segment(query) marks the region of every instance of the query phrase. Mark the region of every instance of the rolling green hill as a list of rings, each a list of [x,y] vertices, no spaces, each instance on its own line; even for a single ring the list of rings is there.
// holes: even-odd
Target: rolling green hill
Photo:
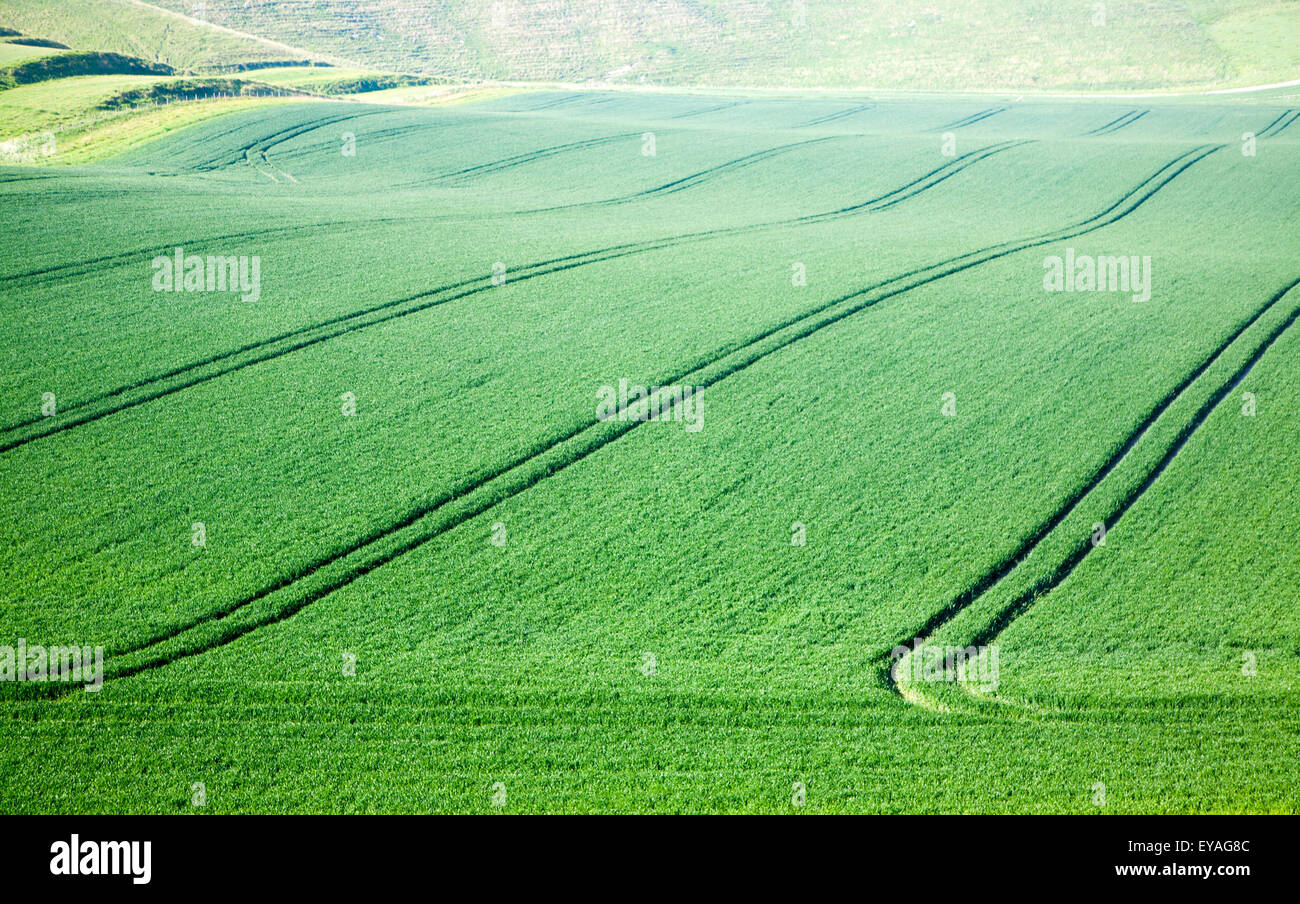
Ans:
[[[38,35],[82,50],[113,52],[169,65],[175,69],[199,72],[270,62],[301,61],[320,57],[258,37],[242,35],[193,20],[191,4],[177,4],[175,12],[134,0],[60,0],[52,3],[45,0],[0,0],[0,24],[28,35]]]
[[[78,52],[69,50],[48,55],[35,60],[21,61],[0,69],[0,90],[19,85],[87,75],[172,75],[172,69],[164,64],[152,63],[135,58],[112,53],[90,52]]]
[[[1295,177],[1300,128],[1295,106],[1204,99],[1154,102],[727,96],[555,90],[432,110],[342,102],[284,103],[206,121],[91,167],[1,168],[0,345],[12,351],[0,376],[0,642],[102,644],[107,680],[96,694],[65,685],[0,683],[0,810],[188,812],[198,782],[210,811],[486,811],[500,782],[506,811],[1300,811],[1300,615],[1294,605],[1297,251]],[[1003,655],[997,688],[897,679],[891,653],[913,642],[998,645]],[[1063,254],[1151,256],[1151,294],[1045,290],[1044,260]],[[698,422],[603,419],[597,399],[618,383],[704,387]],[[176,251],[260,261],[256,298],[206,285],[160,289],[155,276]]]
[[[1097,97],[1098,90],[1203,88],[1281,82],[1296,76],[1300,3],[1202,0],[1092,4],[1030,0],[656,3],[207,0],[201,11],[181,0],[0,0],[0,619],[0,812],[1300,812],[1300,443],[1300,107],[1295,86],[1221,96]],[[17,673],[17,646],[102,648],[102,688]],[[649,419],[627,386],[651,388],[661,418]],[[608,81],[612,86],[516,85],[512,80]]]
[[[317,0],[309,4],[262,0],[206,0],[204,14],[209,20],[323,53],[337,54],[380,69],[434,74],[453,78],[582,81],[661,85],[1074,90],[1205,87],[1268,83],[1300,77],[1300,5],[1290,0],[1119,0],[1103,3],[1036,0],[935,0],[922,4],[897,0],[841,0],[831,3],[795,0],[634,2],[501,0],[488,4],[451,4],[422,0],[379,0],[361,5],[348,0]],[[188,0],[159,0],[173,10],[191,10]]]

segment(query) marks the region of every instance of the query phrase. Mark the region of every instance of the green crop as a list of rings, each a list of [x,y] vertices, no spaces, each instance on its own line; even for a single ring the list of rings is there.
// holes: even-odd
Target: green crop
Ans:
[[[1296,607],[1297,393],[1296,112],[1276,103],[660,94],[550,91],[431,109],[344,102],[280,102],[207,119],[89,166],[1,168],[0,341],[0,676],[6,644],[103,647],[103,689],[56,681],[0,682],[0,811],[192,811],[199,783],[209,811],[1095,812],[1296,811],[1300,620]],[[897,647],[997,647],[997,687],[903,674]],[[604,390],[635,385],[702,391],[695,418],[602,418]],[[1122,258],[1151,291],[1046,291],[1048,261]],[[233,260],[224,289],[208,277]]]

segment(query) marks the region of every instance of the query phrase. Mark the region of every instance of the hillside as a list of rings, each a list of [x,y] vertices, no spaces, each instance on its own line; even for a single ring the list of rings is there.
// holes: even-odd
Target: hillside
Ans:
[[[434,87],[437,78],[336,66],[316,55],[200,22],[133,0],[79,0],[58,6],[4,0],[0,10],[0,100],[0,163],[45,164],[79,163],[118,153],[178,128],[281,97],[338,96],[425,86],[431,103],[453,88]]]
[[[1300,561],[1294,551],[1300,516],[1300,253],[1295,186],[1300,110],[1234,99],[1130,100],[774,97],[619,91],[547,91],[439,108],[284,99],[175,131],[102,165],[0,169],[0,345],[8,351],[0,382],[0,645],[103,647],[102,688],[0,680],[0,812],[1295,812],[1300,809]],[[1050,289],[1043,263],[1075,256],[1144,256],[1146,300],[1117,285]],[[974,681],[891,669],[897,648],[986,648],[994,668]],[[692,390],[648,421],[629,394],[614,413],[599,403],[623,384]],[[1238,150],[1245,132],[1259,135],[1254,157]]]
[[[472,79],[583,81],[660,85],[917,88],[1124,89],[1228,86],[1288,80],[1300,73],[1300,4],[1287,0],[1117,0],[1104,4],[1034,0],[841,0],[833,3],[796,0],[633,0],[616,4],[595,0],[498,0],[481,4],[444,3],[435,0],[205,0],[204,15],[213,22],[322,53],[342,56],[372,67]],[[190,0],[159,0],[161,6],[192,13]]]
[[[0,813],[1300,813],[1300,190],[1296,2],[1109,0],[1094,26],[1094,0],[811,0],[796,28],[789,0],[201,0],[162,0],[181,13],[132,0],[0,0],[0,532]],[[1025,849],[995,836],[996,857],[1025,863]],[[1074,880],[1058,852],[1038,860]],[[303,871],[271,843],[280,872]]]
[[[70,47],[116,53],[162,63],[179,70],[202,71],[238,69],[253,64],[301,61],[311,57],[302,51],[252,36],[235,34],[135,0],[58,0],[57,4],[42,0],[0,0],[0,25],[26,34],[52,39]],[[192,12],[193,3],[176,3],[173,8],[183,14]]]

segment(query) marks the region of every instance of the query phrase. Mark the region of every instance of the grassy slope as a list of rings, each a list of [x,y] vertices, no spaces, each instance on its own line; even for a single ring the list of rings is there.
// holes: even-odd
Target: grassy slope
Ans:
[[[9,66],[0,71],[0,85],[6,88],[21,84],[29,84],[63,78],[93,75],[172,75],[172,70],[167,66],[117,54],[94,51],[67,51],[54,56]]]
[[[72,77],[18,86],[0,92],[0,136],[22,143],[24,136],[54,134],[56,153],[12,162],[51,164],[76,163],[118,154],[152,137],[181,125],[203,121],[218,112],[232,112],[249,106],[247,94],[272,95],[280,89],[250,80],[222,78],[174,78],[166,76],[98,75]],[[275,105],[281,98],[266,95],[257,102]]]
[[[0,82],[40,82],[21,85],[17,92],[0,91],[0,138],[7,141],[4,160],[32,164],[71,164],[87,162],[128,150],[179,127],[254,105],[246,98],[204,97],[199,103],[185,99],[209,83],[159,77],[125,80],[117,76],[150,67],[143,59],[84,48],[125,47],[144,55],[155,40],[155,59],[178,59],[177,68],[232,70],[242,64],[286,59],[284,49],[241,38],[187,22],[163,10],[150,10],[112,0],[89,0],[54,10],[38,4],[9,3],[0,9],[30,29],[45,29],[68,41],[80,42],[75,50],[59,50],[7,43],[0,44]],[[339,95],[414,79],[371,70],[307,66],[276,66],[236,72],[240,82],[224,88],[212,82],[212,90],[229,93],[275,92],[282,88]],[[50,133],[56,134],[53,154],[41,138],[43,152],[34,152],[26,143],[31,137]],[[132,97],[145,87],[170,94],[166,107],[158,108],[154,97]],[[386,90],[442,95],[450,89],[406,87]],[[95,74],[68,75],[56,67],[72,65]],[[289,60],[309,56],[295,53]]]
[[[28,34],[54,39],[73,47],[89,50],[110,51],[168,64],[176,68],[199,71],[238,64],[274,60],[300,60],[312,56],[254,39],[241,37],[200,24],[192,23],[173,14],[124,0],[59,0],[58,4],[38,0],[0,0],[0,22]],[[191,6],[185,5],[177,9],[189,14]]]
[[[19,86],[0,92],[0,119],[5,136],[57,128],[95,115],[96,108],[122,92],[162,83],[170,79],[164,76],[109,75],[105,76],[79,76]]]
[[[77,50],[53,50],[0,43],[0,51],[15,47],[18,51],[0,59],[9,63],[0,69],[0,137],[7,141],[4,157],[8,162],[47,164],[76,164],[119,154],[174,129],[261,103],[276,103],[273,97],[252,98],[239,95],[320,89],[332,91],[355,84],[361,77],[384,77],[378,73],[315,67],[279,67],[200,79],[153,74],[149,69],[164,67],[112,53]],[[41,137],[43,152],[32,153],[26,142],[33,137],[54,134],[53,153]],[[68,75],[68,70],[95,73]]]
[[[807,3],[805,23],[795,26],[789,2],[695,4],[682,2],[624,5],[616,9],[588,0],[557,8],[510,0],[479,8],[383,0],[360,8],[344,0],[326,0],[323,13],[305,18],[273,0],[209,0],[213,20],[309,48],[345,55],[381,69],[428,72],[455,77],[539,80],[608,79],[623,83],[911,88],[1117,89],[1250,84],[1295,79],[1300,66],[1295,43],[1296,9],[1282,0],[1215,0],[1211,2],[1108,2],[1104,27],[1093,26],[1093,6],[1007,0],[936,0],[921,7],[898,0],[887,2]],[[163,5],[181,10],[183,0],[164,0]]]
[[[1155,253],[1162,295],[1148,307],[1101,296],[1043,296],[1039,248],[900,295],[768,357],[710,389],[703,433],[650,424],[279,623],[195,658],[51,704],[14,703],[0,800],[6,808],[176,809],[205,780],[214,809],[481,809],[499,779],[519,809],[783,809],[793,780],[807,781],[811,809],[1087,809],[1091,784],[1125,764],[1112,809],[1295,809],[1294,775],[1260,765],[1294,761],[1295,698],[1285,685],[1260,714],[1192,704],[1149,725],[1136,704],[1092,720],[938,716],[906,707],[878,685],[877,657],[989,564],[1087,474],[1130,424],[1287,273],[1294,201],[1270,188],[1291,177],[1294,134],[1245,159],[1231,148],[1199,163],[1130,217],[1076,243],[1082,250]],[[591,416],[595,386],[625,376],[651,382],[885,275],[1096,213],[1175,154],[1207,141],[1231,141],[1281,112],[1219,105],[1161,107],[1114,137],[1078,137],[1127,108],[1026,103],[959,133],[962,152],[1018,134],[1042,140],[990,158],[892,209],[824,223],[740,233],[520,281],[295,352],[7,453],[4,636],[99,636],[114,651],[229,603],[437,495]],[[78,260],[134,251],[98,267],[7,281],[25,300],[3,327],[23,356],[7,376],[5,425],[29,416],[46,386],[68,405],[135,377],[328,316],[508,266],[616,243],[828,210],[884,192],[944,163],[933,132],[979,108],[957,102],[887,104],[817,126],[801,124],[855,108],[844,101],[769,100],[730,108],[708,98],[532,95],[446,112],[300,106],[205,124],[120,163],[5,188],[25,252],[4,260],[4,276],[67,263],[74,222]],[[262,303],[151,293],[145,248],[173,244],[264,256]],[[713,174],[692,189],[607,205],[520,215],[517,209],[629,195],[771,148],[819,136],[831,139]],[[274,182],[227,150],[252,144],[298,183]],[[528,150],[627,133],[626,138],[528,159]],[[295,604],[293,589],[249,606],[250,617]],[[300,232],[208,241],[201,237],[297,225]],[[390,195],[378,225],[367,190],[412,183]],[[938,395],[957,391],[962,418],[939,418]],[[790,260],[808,263],[809,287],[789,287]],[[187,545],[194,519],[209,523],[209,548]],[[340,392],[358,393],[358,419],[337,415]],[[788,545],[793,520],[809,524],[809,546]],[[358,678],[339,675],[343,651],[359,654]],[[639,134],[656,131],[659,156],[641,157]],[[342,131],[358,134],[357,157],[338,154]],[[1187,750],[1205,734],[1247,742]],[[495,158],[501,166],[452,179],[446,175]],[[509,529],[504,548],[486,542],[495,520]],[[53,768],[38,753],[55,743],[67,753]],[[642,675],[643,651],[657,655],[658,673]],[[181,174],[160,182],[134,166]]]
[[[228,114],[284,103],[302,102],[298,99],[280,99],[264,97],[233,97],[174,103],[137,110],[128,108],[115,115],[60,131],[56,137],[56,153],[37,161],[71,165],[87,163],[119,155],[156,140],[172,132]]]
[[[0,66],[9,66],[68,52],[56,48],[40,47],[11,43],[0,43]]]
[[[0,92],[0,138],[18,143],[4,153],[7,160],[41,164],[86,162],[129,149],[180,127],[252,105],[242,98],[171,104],[163,108],[116,104],[125,93],[160,85],[182,84],[182,80],[160,77],[101,74],[56,78]],[[0,65],[10,67],[55,56],[86,57],[96,51],[128,54],[147,60],[167,62],[179,69],[206,69],[243,63],[302,58],[306,54],[293,54],[259,41],[241,38],[184,21],[165,11],[148,9],[122,0],[73,0],[55,5],[17,0],[6,0],[0,4],[0,22],[29,34],[58,39],[75,47],[70,51],[6,43],[0,45]],[[40,137],[40,153],[25,145],[26,137],[54,133],[53,148]]]
[[[1206,21],[1206,31],[1227,56],[1239,81],[1248,84],[1269,83],[1297,78],[1300,71],[1300,7],[1293,3],[1280,3],[1241,9]]]

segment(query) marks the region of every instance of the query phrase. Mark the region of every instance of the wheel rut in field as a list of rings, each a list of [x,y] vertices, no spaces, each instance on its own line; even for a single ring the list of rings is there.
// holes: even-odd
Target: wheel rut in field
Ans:
[[[1288,316],[1271,330],[1247,359],[1198,410],[1193,417],[1183,428],[1161,458],[1137,487],[1123,498],[1104,521],[1110,531],[1168,468],[1190,439],[1204,424],[1217,407],[1235,390],[1276,342],[1300,319],[1300,305],[1296,305]],[[1090,541],[1085,541],[1047,577],[1041,580],[1001,610],[991,623],[974,636],[973,644],[987,644],[997,637],[1017,618],[1062,583],[1094,548]],[[1300,277],[1293,280],[1273,297],[1266,308],[1271,308],[1300,285]]]
[[[490,276],[485,275],[445,285],[309,325],[140,380],[64,407],[59,418],[30,418],[5,430],[5,438],[0,443],[0,455],[34,441],[79,427],[253,365],[262,363],[355,331],[391,321],[494,289]],[[509,281],[516,283],[591,264],[673,247],[686,243],[812,223],[868,211],[886,209],[929,189],[977,162],[1026,142],[1007,142],[965,154],[892,191],[865,202],[832,211],[766,223],[704,231],[613,246],[531,264],[517,269]]]
[[[466,481],[454,491],[416,506],[399,520],[306,565],[223,610],[212,612],[111,655],[108,673],[113,680],[153,669],[224,645],[259,628],[285,620],[315,602],[599,451],[645,421],[592,420],[555,439],[542,441],[530,451],[502,467]],[[824,306],[820,315],[803,315],[662,381],[658,385],[688,384],[708,388],[789,346],[886,299],[1009,254],[1093,232],[1130,215],[1184,171],[1223,146],[1208,146],[1178,156],[1141,182],[1108,208],[1071,226],[942,261],[851,293]],[[282,592],[292,595],[288,601],[254,612],[253,606]]]
[[[867,104],[863,104],[800,123],[794,128],[808,128],[839,121],[873,109],[875,105]]]
[[[1264,316],[1274,309],[1300,284],[1298,277],[1270,296],[1256,311],[1240,323],[1198,366],[1186,375],[1149,411],[1109,458],[1055,511],[1023,540],[1018,548],[932,616],[914,633],[891,649],[921,645],[1015,570],[1059,527],[1116,468],[1163,415]],[[1103,522],[1109,531],[1155,481],[1222,400],[1233,391],[1280,336],[1300,317],[1299,305],[1271,331],[1243,363],[1200,408],[1176,436],[1145,478],[1110,511]],[[1082,537],[1067,557],[1049,574],[1036,582],[1001,610],[991,623],[974,636],[969,645],[978,646],[988,644],[1036,601],[1064,581],[1093,548],[1090,537]],[[882,660],[882,681],[895,692],[899,690],[895,671],[899,663]]]
[[[53,265],[0,277],[0,288],[22,288],[40,284],[43,279],[50,278],[49,283],[75,278],[108,266],[118,265],[137,261],[141,258],[172,251],[179,245],[208,245],[214,242],[300,234],[306,232],[324,231],[333,228],[348,230],[363,226],[383,225],[407,222],[420,222],[427,218],[403,217],[379,217],[357,220],[343,220],[270,227],[213,235],[200,238],[184,238],[160,245],[91,258],[71,263]]]
[[[551,100],[535,106],[516,111],[515,112],[529,113],[550,110],[586,99],[586,96],[581,94],[569,94],[556,99]]]
[[[1270,123],[1270,124],[1256,134],[1256,138],[1270,137],[1274,137],[1292,125],[1300,115],[1300,111],[1292,110],[1287,110]]]
[[[719,104],[706,108],[678,113],[667,118],[672,119],[680,119],[711,114],[711,113],[720,112],[738,107],[748,103],[748,101],[737,101]]]
[[[178,245],[205,245],[220,241],[294,234],[330,228],[351,229],[358,227],[402,223],[417,223],[464,219],[455,215],[435,215],[400,217],[382,217],[287,226],[270,227],[174,241],[167,244],[112,254],[0,276],[0,286],[17,287],[40,285],[42,279],[65,280],[101,270],[106,266],[133,262],[142,257],[168,252]],[[537,208],[529,208],[479,215],[477,219],[504,218],[527,214],[542,213],[624,203],[665,193],[679,181],[695,180],[690,187],[705,183],[705,174],[720,174],[741,166],[748,158],[742,157],[654,188],[610,198]],[[834,136],[785,145],[758,152],[747,157],[773,156],[802,146],[845,137]],[[418,183],[406,183],[405,188]]]
[[[407,186],[445,182],[456,182],[479,176],[494,174],[521,166],[567,153],[608,145],[620,141],[629,140],[639,137],[640,133],[634,132],[614,134],[555,145],[442,174],[432,179],[403,184]]]
[[[996,107],[987,109],[930,130],[932,132],[954,131],[983,121],[1007,111],[1010,107]]]
[[[417,217],[384,217],[287,227],[268,227],[264,229],[235,232],[195,239],[177,240],[164,245],[101,256],[71,263],[59,264],[0,276],[0,286],[15,287],[68,280],[97,271],[109,265],[128,263],[142,256],[168,252],[178,244],[202,244],[225,240],[289,234],[305,229],[322,229],[328,226],[343,228],[401,222],[432,222],[467,219],[456,215],[437,214]],[[477,219],[500,218],[622,204],[668,194],[678,183],[690,180],[689,188],[709,182],[714,177],[807,145],[828,141],[842,140],[854,136],[829,136],[771,148],[712,167],[654,188],[604,199],[483,214]],[[404,183],[399,187],[408,188],[437,182],[470,171],[463,170],[428,179]],[[634,134],[609,136],[581,143],[585,147],[611,142]],[[494,167],[506,161],[495,161],[472,169]],[[1032,143],[1028,138],[1014,142],[1003,142],[1008,145]],[[539,151],[506,160],[531,157]],[[759,223],[754,228],[762,228],[772,224]],[[561,147],[575,148],[578,142]],[[955,159],[961,160],[971,155],[967,154]],[[268,158],[267,165],[275,167]],[[242,162],[253,163],[241,157]]]
[[[271,148],[284,142],[319,129],[344,122],[369,116],[391,114],[393,110],[372,110],[366,111],[328,115],[290,126],[260,137],[223,154],[195,165],[193,169],[200,172],[209,172],[229,166],[237,165],[246,159],[247,155]]]
[[[647,198],[664,193],[672,186],[695,179],[695,184],[703,184],[708,176],[725,172],[804,146],[832,139],[822,138],[792,143],[762,150],[708,168],[654,188],[609,198],[509,211],[507,215],[513,216],[618,204]],[[405,189],[441,183],[456,184],[479,176],[492,174],[563,153],[584,150],[639,138],[641,134],[630,132],[564,144],[429,178],[400,183],[394,187]]]
[[[585,206],[610,205],[667,194],[671,194],[713,181],[717,176],[746,168],[754,164],[774,158],[797,149],[811,146],[834,140],[834,137],[805,140],[778,146],[749,154],[700,171],[647,190],[630,194],[607,200],[582,203],[574,206]]]
[[[1152,110],[1133,110],[1099,127],[1084,133],[1085,136],[1094,136],[1112,134],[1130,126],[1149,114]]]
[[[486,219],[568,211],[614,206],[651,199],[711,183],[717,178],[807,146],[833,141],[844,141],[858,136],[834,135],[781,145],[748,154],[651,188],[607,198],[530,208],[523,208],[505,212],[462,217],[433,217],[429,219],[474,219],[480,221]],[[404,188],[428,184],[429,180],[420,180],[398,186]],[[769,224],[761,223],[756,226],[764,226]]]

